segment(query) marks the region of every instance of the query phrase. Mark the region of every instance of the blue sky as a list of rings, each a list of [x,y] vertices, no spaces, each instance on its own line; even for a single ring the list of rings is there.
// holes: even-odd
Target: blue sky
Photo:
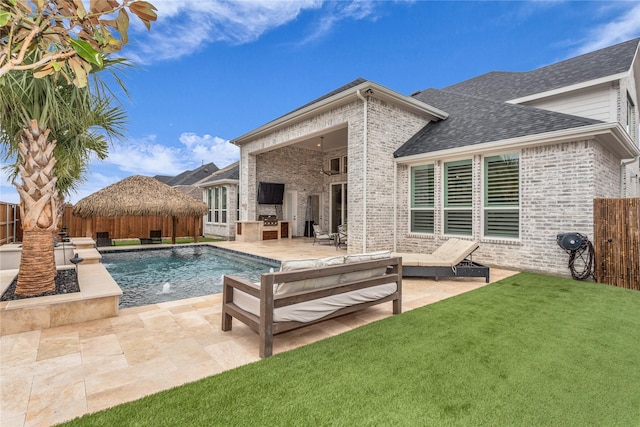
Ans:
[[[443,87],[493,70],[526,71],[606,46],[640,36],[640,3],[632,1],[467,1],[325,1],[319,0],[279,1],[149,0],[157,7],[159,18],[148,33],[137,21],[130,30],[130,42],[121,53],[138,65],[124,77],[132,98],[122,100],[130,118],[126,140],[113,142],[108,160],[91,162],[86,182],[67,200],[73,203],[110,184],[132,175],[174,175],[212,161],[221,168],[237,160],[240,151],[229,141],[359,77],[367,79],[406,95],[418,90]],[[0,185],[0,201],[18,203],[19,197],[4,175]]]

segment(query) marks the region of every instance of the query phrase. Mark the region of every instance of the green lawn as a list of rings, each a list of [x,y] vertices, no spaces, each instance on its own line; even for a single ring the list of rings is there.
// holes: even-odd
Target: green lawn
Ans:
[[[640,292],[597,284],[523,273],[471,292],[376,322],[334,337],[205,379],[77,419],[65,425],[102,426],[229,426],[318,426],[325,425],[350,426],[640,426]]]

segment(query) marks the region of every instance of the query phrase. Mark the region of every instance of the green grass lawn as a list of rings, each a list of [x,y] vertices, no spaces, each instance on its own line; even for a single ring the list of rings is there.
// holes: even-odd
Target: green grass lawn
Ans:
[[[640,292],[597,284],[523,273],[471,292],[376,322],[334,337],[205,379],[77,419],[65,425],[100,426],[230,426],[319,426],[323,425],[352,426],[640,426]]]

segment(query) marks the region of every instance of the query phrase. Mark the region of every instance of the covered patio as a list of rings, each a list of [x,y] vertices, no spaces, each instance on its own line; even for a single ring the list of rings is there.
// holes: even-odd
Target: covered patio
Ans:
[[[0,343],[2,363],[0,377],[2,384],[1,411],[3,426],[41,426],[55,424],[89,412],[93,412],[259,360],[257,335],[238,321],[231,332],[220,331],[221,294],[121,310],[116,317],[47,329],[2,336]],[[391,316],[391,305],[383,304],[359,312],[279,335],[275,340],[274,353],[279,353],[344,332],[379,319]],[[217,246],[280,260],[336,255],[336,248],[328,245],[312,245],[313,238],[299,238],[284,241],[238,242],[216,242]],[[436,281],[428,279],[404,279],[403,284],[403,312],[484,286],[483,279],[457,279]],[[516,272],[492,269],[490,278],[495,282]]]

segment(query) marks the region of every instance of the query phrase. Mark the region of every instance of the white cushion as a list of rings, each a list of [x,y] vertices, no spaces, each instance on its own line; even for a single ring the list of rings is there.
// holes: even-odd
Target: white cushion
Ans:
[[[382,276],[386,271],[386,267],[379,268],[352,272],[343,274],[340,279],[340,283],[344,283],[372,278]],[[349,255],[345,256],[345,264],[385,259],[390,258],[390,251],[387,250],[361,254]]]

